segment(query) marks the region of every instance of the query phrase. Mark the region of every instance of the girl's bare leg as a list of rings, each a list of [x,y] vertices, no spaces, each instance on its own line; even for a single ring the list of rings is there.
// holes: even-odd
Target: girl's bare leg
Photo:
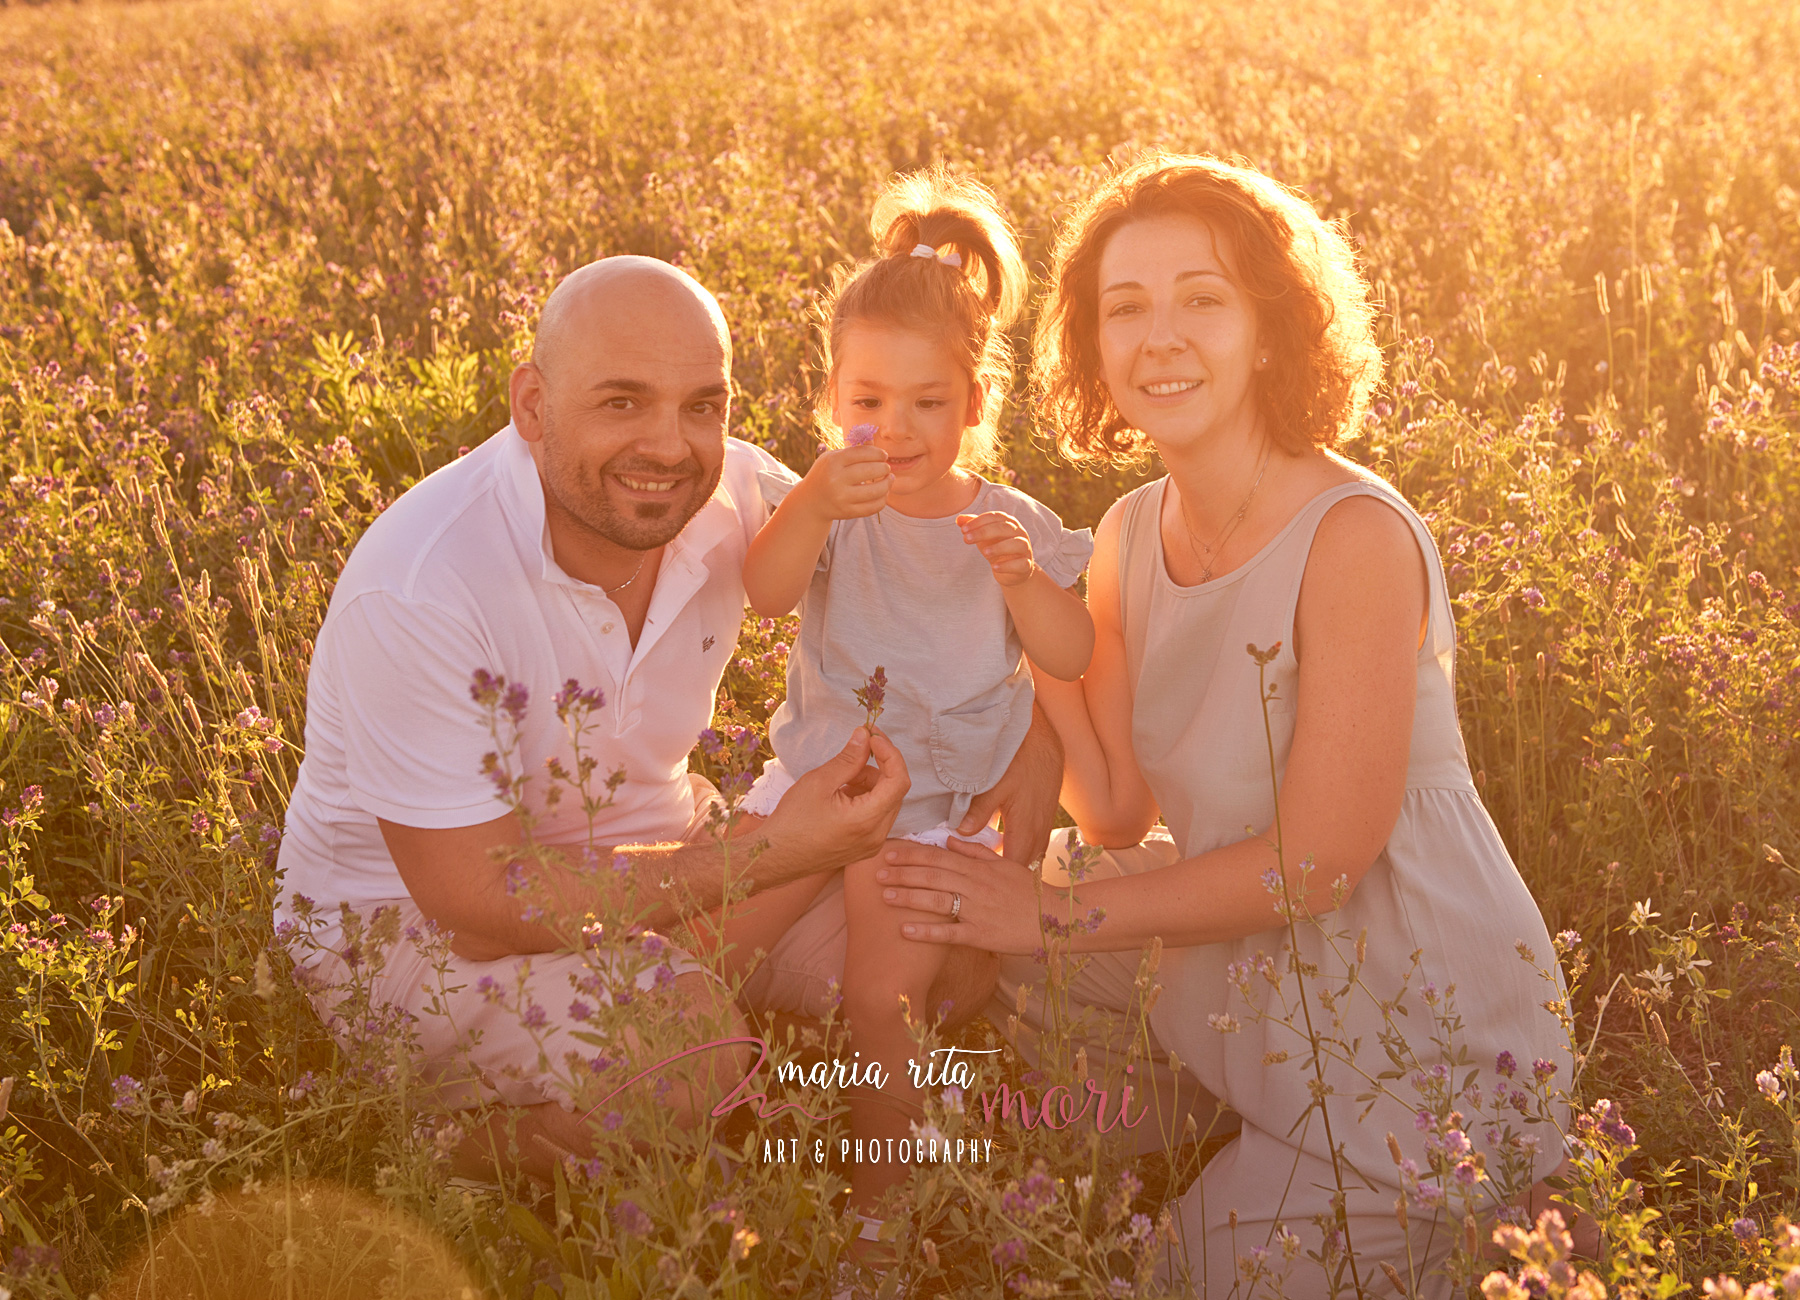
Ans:
[[[901,1000],[905,999],[913,1021],[931,1023],[937,1019],[938,1004],[953,985],[959,1022],[972,1018],[991,994],[998,963],[988,955],[911,942],[900,936],[899,925],[910,920],[942,922],[943,916],[899,910],[884,902],[873,873],[881,863],[879,858],[857,863],[845,870],[845,903],[849,938],[844,979],[844,1004],[852,1046],[864,1067],[879,1061],[887,1080],[884,1088],[849,1095],[852,1135],[865,1140],[909,1139],[911,1122],[922,1118],[923,1092],[912,1085],[908,1064],[918,1053]],[[862,1213],[873,1213],[887,1189],[904,1179],[909,1167],[885,1161],[879,1164],[856,1164],[851,1170],[852,1204]],[[950,980],[943,979],[950,965],[956,967]],[[951,961],[950,953],[969,955]]]

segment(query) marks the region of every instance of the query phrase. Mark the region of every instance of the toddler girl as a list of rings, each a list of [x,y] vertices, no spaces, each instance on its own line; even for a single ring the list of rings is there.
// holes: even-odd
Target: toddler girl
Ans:
[[[770,723],[773,758],[743,805],[747,813],[768,814],[796,776],[834,756],[868,713],[855,695],[880,668],[886,683],[878,725],[905,757],[912,784],[892,834],[943,847],[976,796],[999,782],[1031,722],[1031,663],[1061,679],[1076,680],[1087,666],[1095,635],[1085,604],[1071,590],[1093,550],[1089,531],[1067,531],[1053,512],[1024,494],[980,477],[998,461],[996,422],[1012,367],[1005,331],[1022,308],[1027,278],[1016,240],[986,187],[935,171],[895,179],[871,217],[879,255],[842,273],[827,300],[826,379],[816,416],[827,449],[798,484],[774,488],[781,503],[748,549],[743,576],[750,604],[765,617],[801,608],[801,627],[789,659],[787,699]],[[933,1016],[932,988],[948,949],[902,939],[899,924],[918,917],[883,904],[872,859],[846,869],[840,894],[849,934],[842,987],[851,1045],[864,1065],[878,1060],[889,1079],[884,1096],[852,1095],[849,1112],[855,1138],[904,1138],[920,1110],[905,1067],[916,1052],[901,1001],[921,1020]],[[853,1201],[866,1212],[901,1174],[886,1162],[853,1167]],[[982,996],[953,1010],[966,1021],[986,1002]],[[989,826],[974,839],[995,848],[1000,836]],[[817,880],[787,888],[821,890]]]

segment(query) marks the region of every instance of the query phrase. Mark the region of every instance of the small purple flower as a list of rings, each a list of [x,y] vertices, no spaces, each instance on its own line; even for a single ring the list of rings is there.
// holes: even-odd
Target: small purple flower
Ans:
[[[540,1004],[532,1003],[526,1008],[521,1017],[521,1023],[523,1027],[530,1029],[542,1028],[548,1024],[548,1017],[546,1011]]]
[[[499,982],[492,975],[485,975],[477,982],[476,990],[490,1003],[499,1001],[503,995],[503,991]]]
[[[1541,608],[1545,602],[1545,598],[1539,589],[1534,586],[1526,586],[1521,592],[1521,600],[1529,608],[1534,609]]]
[[[887,680],[883,666],[878,665],[862,687],[855,689],[854,694],[857,701],[867,712],[866,726],[873,731],[883,710]]]
[[[191,815],[190,826],[195,835],[205,835],[209,830],[211,825],[210,820],[203,812],[197,810]]]
[[[500,702],[500,710],[507,714],[515,726],[521,724],[528,706],[529,694],[528,688],[522,683],[515,682],[508,685]]]
[[[1027,1247],[1020,1238],[1012,1238],[997,1244],[992,1251],[992,1259],[1003,1270],[1022,1264],[1027,1256]]]
[[[607,1131],[615,1131],[623,1125],[623,1115],[617,1111],[611,1111],[602,1119],[602,1128]]]
[[[625,1200],[618,1203],[613,1210],[613,1217],[619,1228],[629,1235],[637,1237],[647,1236],[653,1231],[654,1225],[649,1215],[633,1201]]]
[[[113,1082],[114,1101],[113,1108],[128,1114],[138,1109],[142,1101],[142,1084],[130,1075],[120,1075]]]
[[[625,853],[614,853],[611,864],[615,874],[623,875],[629,872],[631,865],[631,858]]]
[[[659,935],[653,932],[647,932],[643,937],[641,944],[642,950],[647,957],[654,958],[660,957],[666,949],[666,941]]]
[[[587,1021],[592,1013],[591,1005],[577,998],[569,1004],[568,1014],[571,1019],[577,1021]]]
[[[878,433],[878,426],[874,424],[864,423],[852,426],[845,435],[845,444],[848,448],[868,445]]]
[[[1747,1217],[1740,1217],[1732,1222],[1731,1227],[1732,1234],[1741,1242],[1748,1244],[1754,1241],[1759,1235],[1757,1224],[1751,1219]]]
[[[666,963],[656,966],[654,973],[654,987],[659,990],[666,989],[674,983],[677,977],[673,967]]]
[[[1556,1074],[1558,1068],[1556,1064],[1543,1058],[1536,1058],[1533,1063],[1533,1073],[1536,1080],[1541,1083],[1546,1082]]]
[[[1495,1059],[1494,1071],[1501,1076],[1509,1078],[1513,1076],[1517,1067],[1516,1059],[1511,1052],[1502,1050]]]
[[[1435,1209],[1444,1203],[1445,1195],[1443,1189],[1435,1184],[1421,1184],[1414,1192],[1411,1199],[1415,1208],[1422,1209]]]

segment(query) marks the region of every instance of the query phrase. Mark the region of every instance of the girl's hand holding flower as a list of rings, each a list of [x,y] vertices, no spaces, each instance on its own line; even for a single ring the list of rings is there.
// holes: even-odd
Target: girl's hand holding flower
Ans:
[[[1013,516],[999,511],[991,511],[976,515],[959,516],[957,521],[963,532],[965,542],[975,545],[990,565],[996,580],[1002,587],[1015,587],[1028,582],[1035,568],[1032,547],[1025,529]]]
[[[869,436],[858,436],[867,426],[858,426],[849,436],[845,447],[821,453],[794,493],[819,517],[831,520],[869,516],[877,513],[885,506],[892,478],[886,451],[869,444]]]

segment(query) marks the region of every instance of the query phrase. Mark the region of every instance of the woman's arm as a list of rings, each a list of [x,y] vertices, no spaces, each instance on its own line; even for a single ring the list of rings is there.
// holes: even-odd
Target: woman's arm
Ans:
[[[978,515],[957,517],[966,542],[976,546],[990,565],[1027,658],[1038,668],[1062,681],[1078,680],[1087,667],[1093,650],[1094,626],[1086,606],[1073,591],[1062,587],[1035,561],[1030,537],[1016,517],[1001,511],[989,511]]]
[[[1281,784],[1279,822],[1248,839],[1147,874],[1101,880],[1045,895],[1045,909],[1082,920],[1097,908],[1104,916],[1097,928],[1072,938],[1074,950],[1126,950],[1160,937],[1168,946],[1189,946],[1240,938],[1282,924],[1265,874],[1275,865],[1278,839],[1290,891],[1301,888],[1301,862],[1310,858],[1306,904],[1315,915],[1334,908],[1334,884],[1341,876],[1352,890],[1381,853],[1398,818],[1404,792],[1417,683],[1417,658],[1426,608],[1425,564],[1410,528],[1389,506],[1356,496],[1332,508],[1320,525],[1304,577],[1295,624],[1300,684],[1294,738]],[[963,895],[959,923],[903,925],[909,938],[1024,954],[1040,946],[1034,883],[1027,874],[995,867],[966,850],[951,853],[910,845],[888,851],[882,878],[895,905],[948,914],[951,894]],[[1066,731],[1063,736],[1071,765],[1076,758]]]
[[[1062,738],[1065,756],[1061,802],[1075,820],[1086,842],[1112,848],[1136,845],[1157,819],[1156,803],[1140,773],[1131,746],[1132,693],[1126,671],[1117,574],[1121,513],[1115,504],[1096,530],[1094,555],[1088,571],[1088,599],[1096,638],[1092,658],[1080,683],[1066,683],[1035,674],[1037,698]]]
[[[885,452],[871,445],[839,449],[820,455],[802,481],[794,486],[750,544],[744,561],[743,578],[747,600],[761,617],[777,617],[790,613],[805,594],[834,520],[876,514],[885,504],[890,476]]]

